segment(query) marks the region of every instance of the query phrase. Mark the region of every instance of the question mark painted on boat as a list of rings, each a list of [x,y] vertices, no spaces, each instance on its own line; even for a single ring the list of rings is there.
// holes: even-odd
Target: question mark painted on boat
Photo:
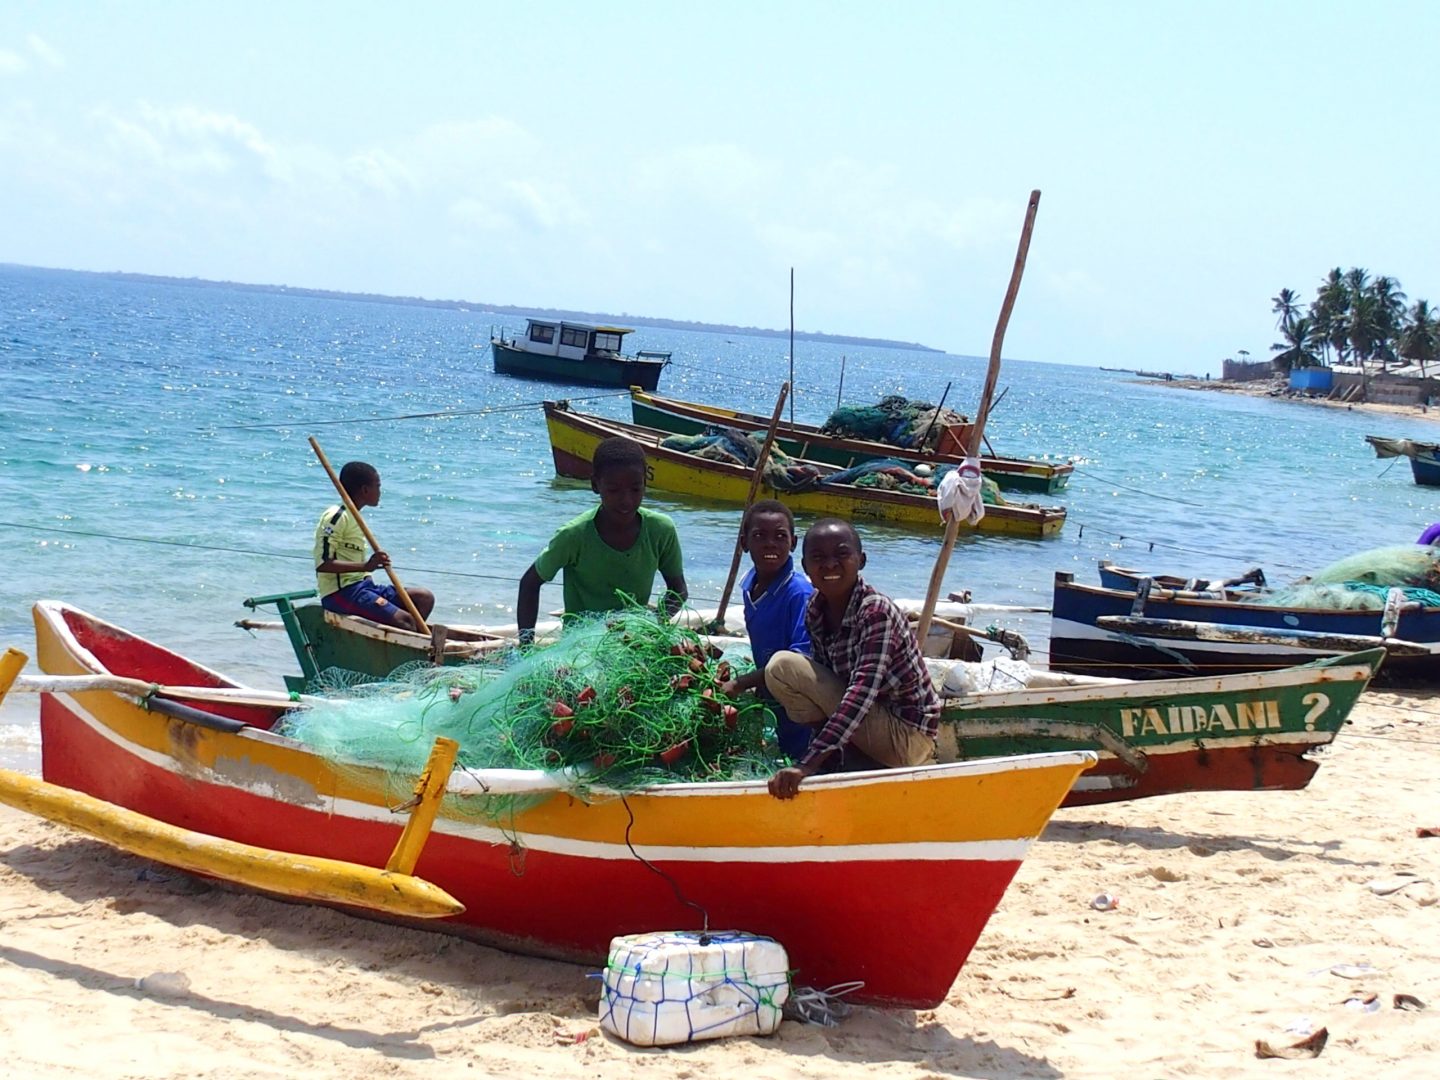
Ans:
[[[1314,732],[1316,720],[1326,712],[1330,704],[1330,700],[1327,695],[1317,692],[1312,692],[1302,697],[1302,704],[1310,708],[1303,719],[1306,732]]]

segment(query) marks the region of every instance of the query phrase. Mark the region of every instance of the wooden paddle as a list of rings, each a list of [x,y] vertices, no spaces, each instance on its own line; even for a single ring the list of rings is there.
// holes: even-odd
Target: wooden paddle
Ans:
[[[977,457],[999,372],[1004,336],[1022,278],[1040,196],[1040,190],[1033,190],[1030,196],[1012,273],[994,334],[987,372],[975,421],[966,443],[965,457]],[[928,634],[942,581],[957,538],[960,522],[953,513],[948,516],[942,547],[934,566],[917,630],[917,637],[922,649]]]
[[[763,479],[765,469],[776,435],[781,415],[792,384],[787,381],[781,387],[752,476],[745,506],[746,512],[754,503]],[[742,544],[742,533],[738,532],[728,576],[719,603],[713,625],[716,629],[723,629],[725,614],[738,572],[743,551]],[[745,520],[742,513],[742,528]]]
[[[324,468],[347,509],[358,525],[373,551],[383,550],[348,493],[315,438],[311,436],[308,440],[311,447]],[[386,566],[385,568],[404,606],[416,623],[416,631],[429,636],[430,630],[425,620],[418,611],[393,566]]]

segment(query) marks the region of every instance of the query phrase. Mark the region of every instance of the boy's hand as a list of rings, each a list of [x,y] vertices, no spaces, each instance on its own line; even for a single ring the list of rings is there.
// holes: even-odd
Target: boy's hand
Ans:
[[[366,572],[389,567],[391,562],[390,558],[386,552],[382,551],[375,551],[365,565]]]
[[[777,771],[768,783],[768,789],[770,794],[777,799],[786,800],[794,798],[798,791],[802,782],[808,774],[800,767],[788,767]]]
[[[737,698],[744,690],[736,679],[724,680],[719,685],[719,689],[721,693],[728,697]]]

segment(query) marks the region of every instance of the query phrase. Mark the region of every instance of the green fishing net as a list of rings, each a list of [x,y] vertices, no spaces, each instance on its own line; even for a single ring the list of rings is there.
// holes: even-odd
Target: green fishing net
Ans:
[[[1373,549],[1344,558],[1297,582],[1264,597],[1264,602],[1275,605],[1343,610],[1381,610],[1391,588],[1400,588],[1408,599],[1432,608],[1440,605],[1440,548],[1408,544]]]
[[[658,783],[767,777],[786,762],[775,743],[773,714],[752,695],[730,700],[718,686],[745,669],[694,633],[637,608],[573,619],[555,643],[458,666],[407,665],[383,681],[357,685],[344,673],[329,672],[321,681],[320,700],[288,715],[276,731],[305,743],[349,773],[352,782],[371,783],[380,775],[387,797],[404,799],[439,736],[459,742],[457,769],[534,769],[550,773],[562,788],[587,798],[600,798]],[[454,812],[497,818],[531,802],[536,796],[477,798],[448,796]]]
[[[700,457],[743,466],[752,470],[758,460],[764,441],[764,433],[747,433],[734,427],[708,427],[700,434],[669,436],[660,442],[661,447]],[[793,459],[773,443],[765,467],[764,478],[775,490],[786,491],[801,490],[813,486],[820,478],[820,471],[812,465]]]
[[[844,406],[836,409],[821,427],[824,433],[841,437],[883,442],[902,448],[934,450],[943,431],[948,426],[966,424],[966,417],[952,410],[938,408],[930,403],[906,398],[901,395],[891,395],[883,398],[874,406]]]

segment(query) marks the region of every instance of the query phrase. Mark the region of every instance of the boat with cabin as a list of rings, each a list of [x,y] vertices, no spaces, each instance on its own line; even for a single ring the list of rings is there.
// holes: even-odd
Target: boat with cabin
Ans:
[[[564,320],[529,318],[524,333],[507,339],[503,331],[491,340],[494,372],[531,379],[583,385],[617,387],[639,386],[652,391],[657,387],[660,374],[672,359],[668,351],[639,351],[630,356],[622,352],[623,339],[634,329]]]

